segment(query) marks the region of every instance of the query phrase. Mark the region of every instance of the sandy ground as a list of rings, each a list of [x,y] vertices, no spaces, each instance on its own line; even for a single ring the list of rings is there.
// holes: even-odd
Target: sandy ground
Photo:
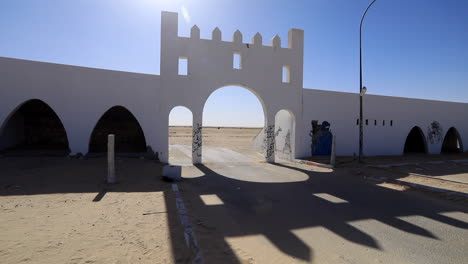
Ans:
[[[413,174],[416,175],[422,175],[432,177],[438,179],[460,183],[468,184],[468,159],[464,162],[444,162],[442,167],[441,164],[443,163],[431,164],[432,163],[424,164],[415,164],[402,166],[395,170],[400,172]]]
[[[378,260],[395,263],[406,263],[390,253],[401,249],[401,241],[412,241],[403,253],[411,260],[411,246],[421,243],[434,249],[445,246],[460,258],[464,256],[457,239],[450,245],[439,242],[417,228],[389,220],[389,224],[407,232],[430,237],[423,241],[412,236],[406,237],[368,221],[361,228],[372,227],[365,232],[375,232],[375,238],[382,239],[383,252],[373,239],[346,225],[357,214],[360,220],[423,214],[435,218],[431,213],[434,209],[422,209],[418,206],[407,205],[406,211],[397,212],[389,200],[398,200],[401,205],[414,198],[382,190],[388,197],[373,198],[387,204],[385,211],[379,211],[379,202],[368,208],[367,198],[375,195],[374,187],[358,183],[363,192],[350,190],[349,186],[356,183],[351,174],[356,168],[342,170],[338,174],[328,169],[266,164],[257,160],[261,155],[250,147],[251,141],[261,129],[217,128],[204,128],[204,154],[212,160],[221,159],[226,163],[209,163],[198,167],[190,166],[183,169],[185,180],[179,186],[206,263],[374,263]],[[184,233],[175,204],[175,197],[170,184],[160,180],[162,165],[149,160],[124,158],[116,159],[119,184],[111,186],[104,184],[106,172],[106,160],[102,158],[79,159],[62,157],[0,157],[0,263],[191,263],[193,253],[185,246]],[[177,148],[169,157],[190,158],[191,128],[170,128],[170,143]],[[441,164],[402,169],[427,173],[433,172],[434,177],[442,178],[446,175],[465,174],[467,167],[446,168]],[[311,198],[313,192],[327,192],[350,201],[353,208],[337,211],[342,205],[336,207]],[[455,222],[461,229],[446,229],[445,225],[434,225],[429,221],[423,226],[446,241],[466,231],[466,225]],[[394,171],[373,170],[362,174],[396,174]],[[436,207],[439,213],[452,212],[459,209],[446,209],[446,204]],[[414,247],[414,251],[424,257],[425,248]],[[236,155],[246,158],[249,162],[239,162]],[[314,214],[315,210],[308,209],[319,207],[321,214]],[[466,221],[466,213],[462,213],[462,219]],[[429,202],[426,208],[435,208]],[[450,178],[456,181],[460,175]],[[219,197],[224,205],[218,205]]]
[[[369,165],[401,164],[408,163],[413,164],[413,163],[445,161],[454,160],[468,160],[468,154],[466,151],[465,153],[451,154],[434,155],[420,154],[407,154],[400,156],[382,156],[364,157],[364,164]],[[357,161],[357,157],[343,156],[336,156],[336,163],[338,166],[342,165],[346,166],[353,163],[353,162]],[[312,157],[302,158],[305,160],[309,160],[327,164],[328,164],[331,158],[323,156],[319,156],[317,157]]]
[[[230,162],[258,162],[264,159],[262,154],[253,149],[252,145],[252,141],[262,128],[228,128],[204,127],[203,132],[202,163]],[[191,127],[170,127],[169,132],[170,136],[169,141],[169,164],[178,165],[188,166],[192,164],[192,131]]]
[[[168,184],[159,180],[160,165],[151,161],[134,159],[119,159],[116,165],[120,184],[108,188],[103,182],[106,172],[106,161],[102,159],[83,160],[54,157],[9,157],[0,159],[1,176],[0,181],[0,263],[186,263],[189,258],[178,221],[173,194]],[[178,252],[177,257],[171,252]],[[174,244],[178,247],[173,251]]]
[[[229,128],[207,127],[203,127],[202,133],[203,137],[203,146],[214,147],[234,148],[237,147],[250,147],[253,139],[263,128]],[[169,127],[169,144],[176,145],[191,145],[192,139],[191,137],[192,133],[192,127]]]
[[[63,157],[34,157],[42,153],[37,152],[0,157],[0,263],[190,263],[193,257],[191,252],[186,248],[183,231],[175,205],[175,199],[170,183],[160,181],[161,165],[149,160],[122,158],[117,159],[116,167],[119,184],[112,186],[105,185],[106,163],[105,158],[92,158],[85,160]],[[217,128],[204,128],[204,145],[214,149],[234,146],[250,153],[250,142],[261,129]],[[170,143],[187,144],[191,141],[191,128],[170,128]]]
[[[356,157],[336,157],[336,167],[350,169],[350,174],[358,174],[364,177],[375,179],[384,178],[397,180],[403,183],[422,185],[425,188],[434,188],[461,193],[468,195],[468,152],[463,153],[431,155],[421,154],[410,154],[399,156],[385,156],[365,157],[363,164],[359,164]],[[329,157],[310,157],[304,159],[326,164],[329,164]]]

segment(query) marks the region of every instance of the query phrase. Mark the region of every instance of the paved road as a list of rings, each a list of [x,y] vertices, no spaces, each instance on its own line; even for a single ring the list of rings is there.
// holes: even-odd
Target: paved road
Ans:
[[[202,159],[203,163],[215,163],[236,162],[240,163],[249,162],[254,162],[263,159],[262,155],[254,151],[247,147],[243,148],[238,148],[238,151],[227,148],[217,147],[203,146],[202,151]],[[169,146],[169,163],[175,165],[188,166],[192,165],[192,155],[191,146],[187,145],[179,145],[175,144]]]
[[[195,167],[184,167],[183,176],[187,179],[179,184],[183,196],[189,211],[206,263],[425,263],[468,263],[468,210],[463,204],[434,199],[424,194],[390,189],[368,183],[344,170],[333,170],[288,164],[271,164],[252,162],[208,163]]]

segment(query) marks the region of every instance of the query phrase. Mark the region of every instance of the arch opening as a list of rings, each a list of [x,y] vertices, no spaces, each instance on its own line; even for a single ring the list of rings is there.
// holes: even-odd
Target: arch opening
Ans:
[[[264,155],[265,147],[263,139],[266,120],[266,115],[265,106],[262,99],[253,91],[247,87],[237,85],[220,87],[210,94],[205,103],[203,110],[203,118],[202,125],[203,129],[202,138],[203,145],[202,152],[202,162],[245,162],[264,159]]]
[[[168,139],[169,147],[168,151],[169,155],[169,163],[175,165],[183,165],[192,164],[192,145],[193,131],[192,133],[193,116],[192,112],[186,107],[182,106],[176,106],[171,110],[169,114],[168,129]]]
[[[419,127],[415,126],[411,130],[408,135],[405,142],[404,149],[404,154],[419,153],[427,153],[426,141],[424,135],[422,131]]]
[[[282,109],[276,113],[275,118],[275,160],[281,159],[286,160],[290,160],[294,159],[295,143],[295,116],[291,111]]]
[[[109,134],[115,134],[115,152],[124,153],[140,153],[147,152],[146,141],[143,131],[139,123],[133,114],[123,106],[114,106],[105,112],[99,120],[94,128],[90,139],[89,148],[89,153],[101,153],[107,151],[107,140]]]
[[[453,127],[451,127],[447,132],[444,138],[441,151],[443,153],[459,153],[463,152],[463,147],[462,145],[460,136],[457,130]]]
[[[49,154],[52,152],[65,155],[69,153],[69,148],[67,135],[63,124],[56,113],[49,105],[42,101],[37,99],[27,101],[17,108],[5,122],[0,133],[0,150],[8,152],[11,151],[20,152],[24,151],[29,152],[33,151],[37,154]]]

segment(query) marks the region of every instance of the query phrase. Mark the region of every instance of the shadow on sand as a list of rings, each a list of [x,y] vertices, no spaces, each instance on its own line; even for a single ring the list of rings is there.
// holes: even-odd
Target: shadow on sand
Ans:
[[[262,183],[237,180],[218,173],[209,165],[196,165],[205,176],[185,180],[178,185],[190,214],[190,220],[198,237],[202,251],[206,252],[205,263],[213,263],[220,260],[224,263],[239,263],[243,262],[227,242],[225,238],[262,235],[286,255],[306,261],[313,261],[313,249],[291,231],[311,227],[322,227],[352,243],[379,250],[381,246],[374,237],[349,224],[350,221],[374,219],[404,232],[432,239],[440,239],[430,231],[411,223],[398,219],[403,216],[422,216],[452,226],[468,230],[468,223],[441,215],[440,212],[468,210],[429,199],[423,199],[412,193],[397,191],[364,182],[337,170],[332,173],[324,173],[302,169],[289,164],[264,164],[264,166],[307,174],[309,178],[305,181],[282,183]],[[109,186],[104,183],[106,172],[106,159],[93,159],[85,160],[51,157],[20,158],[6,157],[0,159],[0,196],[64,193],[97,193],[92,202],[98,202],[106,198],[107,192],[163,192],[166,202],[173,253],[176,258],[173,262],[184,263],[191,259],[190,253],[180,251],[184,246],[184,236],[175,204],[174,194],[171,189],[171,184],[160,181],[162,165],[153,161],[134,159],[118,159],[116,164],[118,184]],[[218,196],[223,204],[206,206],[200,196],[209,194]],[[334,203],[324,200],[312,194],[324,193],[343,199],[346,203]]]

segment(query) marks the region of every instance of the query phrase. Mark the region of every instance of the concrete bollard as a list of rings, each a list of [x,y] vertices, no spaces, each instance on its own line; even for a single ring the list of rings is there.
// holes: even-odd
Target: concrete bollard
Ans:
[[[108,166],[107,183],[111,184],[116,183],[115,168],[115,153],[114,149],[115,137],[113,134],[109,134],[108,137],[108,146],[107,150],[108,156]]]
[[[182,168],[181,166],[167,165],[163,167],[163,178],[164,178],[171,181],[179,181],[182,179],[181,176]]]
[[[330,165],[334,167],[335,166],[336,158],[336,154],[335,150],[336,144],[336,137],[337,136],[333,135],[332,144],[331,154],[330,161]]]

